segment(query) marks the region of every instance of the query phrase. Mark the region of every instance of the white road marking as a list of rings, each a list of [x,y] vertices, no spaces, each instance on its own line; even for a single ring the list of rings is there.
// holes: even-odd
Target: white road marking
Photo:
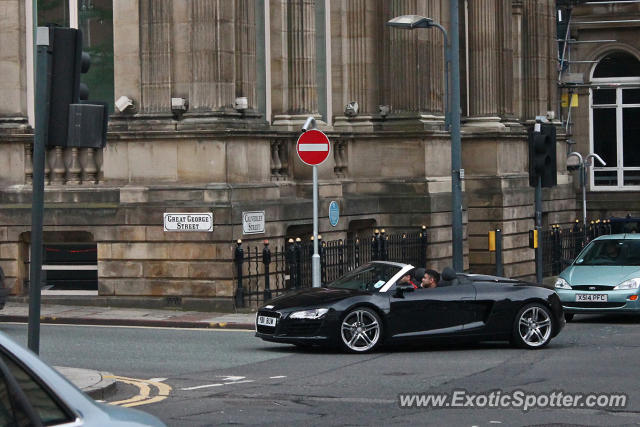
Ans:
[[[220,383],[216,383],[214,384],[210,384],[198,386],[183,388],[180,390],[186,391],[199,389],[206,388],[221,386],[224,384]]]
[[[244,376],[227,376],[222,378],[223,381],[237,381],[247,378]]]
[[[503,422],[499,421],[491,420],[493,421],[489,421],[491,425],[492,424],[500,424]]]
[[[283,375],[278,375],[280,376],[274,376],[270,377],[270,379],[274,379],[285,378],[287,377]]]
[[[229,382],[208,384],[197,386],[182,388],[181,390],[185,391],[189,391],[194,390],[206,388],[217,387],[225,385],[231,385],[245,383],[250,383],[255,381],[253,380],[234,380]],[[237,377],[231,376],[233,377],[227,377],[224,379],[231,378],[246,378],[244,377]]]
[[[147,381],[154,382],[163,382],[167,380],[169,378],[152,378]]]

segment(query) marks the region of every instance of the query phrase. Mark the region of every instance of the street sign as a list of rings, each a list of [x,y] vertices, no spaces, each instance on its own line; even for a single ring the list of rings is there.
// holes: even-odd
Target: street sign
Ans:
[[[328,137],[323,132],[314,129],[302,133],[297,141],[296,150],[302,162],[308,165],[313,166],[320,164],[327,159],[330,153],[330,143]]]
[[[335,201],[331,201],[329,207],[329,219],[331,226],[337,226],[339,219],[339,206],[337,202]]]
[[[202,213],[164,213],[164,232],[213,232],[213,212],[204,212]]]
[[[248,212],[242,212],[242,218],[243,234],[257,234],[265,232],[265,211],[250,211]]]

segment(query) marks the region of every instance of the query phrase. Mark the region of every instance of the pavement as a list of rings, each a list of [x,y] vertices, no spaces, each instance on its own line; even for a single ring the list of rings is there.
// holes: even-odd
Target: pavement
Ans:
[[[254,330],[255,313],[248,312],[240,313],[223,313],[188,311],[173,309],[156,309],[134,308],[104,307],[51,304],[41,304],[40,319],[41,324],[68,324],[147,327],[225,329]],[[104,399],[115,392],[117,384],[111,373],[77,368],[55,366],[57,370],[79,388],[95,399]],[[29,306],[26,302],[9,301],[0,312],[0,322],[17,322],[24,323],[28,322]]]

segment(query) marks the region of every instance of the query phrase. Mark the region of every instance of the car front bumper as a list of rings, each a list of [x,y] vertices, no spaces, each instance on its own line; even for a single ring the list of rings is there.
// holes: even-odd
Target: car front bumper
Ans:
[[[609,290],[589,291],[569,289],[555,289],[561,301],[564,311],[571,314],[594,314],[619,313],[640,314],[640,297],[638,297],[638,289],[626,290]],[[576,301],[576,294],[602,294],[607,295],[607,302],[594,302]],[[630,300],[632,296],[636,296],[637,300]]]
[[[261,326],[256,324],[256,336],[266,341],[283,343],[312,345],[317,344],[331,344],[335,339],[335,331],[333,313],[325,318],[317,320],[301,320],[289,319],[286,314],[261,310],[258,314],[278,318],[277,322],[275,327]]]

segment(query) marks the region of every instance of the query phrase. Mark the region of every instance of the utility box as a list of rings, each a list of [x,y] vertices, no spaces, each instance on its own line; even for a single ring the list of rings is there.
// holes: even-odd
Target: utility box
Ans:
[[[106,144],[106,128],[105,117],[107,117],[105,105],[83,103],[81,104],[70,104],[69,109],[68,137],[67,146],[75,147],[103,148]]]

